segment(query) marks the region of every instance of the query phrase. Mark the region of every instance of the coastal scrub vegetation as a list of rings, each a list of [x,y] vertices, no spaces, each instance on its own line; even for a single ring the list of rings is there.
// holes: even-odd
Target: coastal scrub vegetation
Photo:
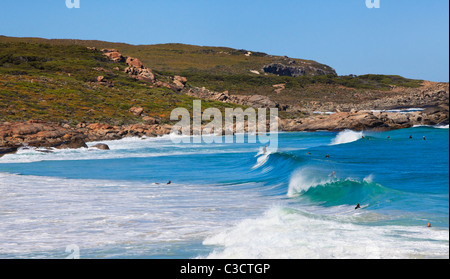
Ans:
[[[152,70],[158,80],[169,82],[171,77],[178,75],[186,77],[188,81],[187,87],[204,87],[210,90],[238,95],[264,95],[279,103],[301,105],[311,101],[343,103],[355,103],[377,98],[391,93],[394,87],[414,88],[420,87],[423,81],[410,79],[393,75],[352,75],[344,76],[307,74],[299,77],[281,76],[263,72],[264,65],[274,63],[306,65],[325,71],[333,70],[328,66],[314,61],[269,55],[261,52],[252,52],[221,47],[206,47],[178,44],[167,44],[142,46],[96,41],[68,40],[49,40],[37,38],[15,38],[0,36],[0,121],[15,121],[33,119],[74,123],[83,122],[103,122],[113,124],[125,124],[143,121],[128,111],[133,106],[143,107],[148,115],[160,119],[163,123],[169,119],[171,110],[177,107],[191,108],[193,98],[170,88],[150,86],[147,82],[135,79],[124,73],[127,63],[115,63],[105,57],[101,51],[87,47],[118,49],[123,55],[136,57]],[[204,108],[214,106],[220,109],[239,106],[220,102],[204,101]],[[282,84],[283,90],[277,92],[274,86]],[[103,82],[98,82],[98,76],[103,76]]]
[[[74,124],[82,122],[99,122],[117,125],[143,122],[141,118],[134,115],[129,111],[131,107],[142,107],[149,116],[157,118],[163,123],[169,121],[171,111],[178,107],[191,108],[194,98],[165,87],[153,87],[143,81],[137,80],[127,75],[123,70],[127,65],[123,63],[115,63],[106,58],[101,52],[77,45],[52,45],[40,43],[0,43],[0,121],[21,121],[31,119]],[[213,106],[222,109],[229,107],[238,107],[236,105],[210,101],[203,101],[205,108]],[[98,76],[103,76],[104,82],[98,82]],[[168,77],[156,75],[163,80]]]

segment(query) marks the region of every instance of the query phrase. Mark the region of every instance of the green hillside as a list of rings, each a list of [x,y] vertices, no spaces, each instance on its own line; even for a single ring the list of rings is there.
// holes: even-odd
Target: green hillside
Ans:
[[[66,122],[74,124],[81,122],[99,122],[115,124],[138,123],[143,120],[133,115],[129,110],[132,106],[143,107],[148,115],[160,119],[164,122],[168,120],[173,109],[179,107],[191,108],[193,98],[164,87],[152,87],[147,83],[130,77],[122,71],[128,66],[124,63],[114,63],[109,60],[98,50],[90,50],[85,47],[77,45],[59,45],[24,43],[0,43],[0,121],[15,121],[35,119],[57,122]],[[220,108],[236,106],[217,102],[203,102],[204,108],[212,106]],[[96,82],[99,76],[104,76],[104,83]],[[157,75],[157,79],[164,81],[168,77]]]
[[[175,75],[187,77],[188,81],[187,87],[205,87],[211,90],[220,92],[227,91],[231,94],[240,95],[263,95],[268,96],[277,103],[301,106],[307,102],[328,100],[338,103],[355,103],[390,95],[392,86],[409,87],[420,87],[423,81],[407,79],[399,76],[375,75],[351,76],[338,76],[331,67],[314,61],[269,55],[264,53],[220,47],[205,47],[179,44],[135,45],[97,41],[69,40],[50,40],[38,38],[16,38],[0,36],[0,121],[36,119],[77,123],[81,121],[91,122],[124,123],[132,123],[142,121],[129,112],[129,108],[136,106],[143,107],[149,115],[167,121],[171,110],[176,107],[192,107],[192,98],[168,88],[151,86],[145,82],[136,80],[124,73],[126,63],[114,63],[107,59],[99,50],[103,48],[116,49],[126,56],[136,57],[152,70],[158,80],[166,81]],[[303,76],[289,76],[263,72],[263,68],[271,63],[283,67],[304,67],[305,71]],[[220,108],[234,106],[217,102],[206,102],[205,106],[213,105]],[[283,90],[278,92],[273,87],[278,84],[283,84]],[[97,76],[104,76],[105,83],[97,83]],[[86,47],[94,47],[98,50],[90,50]]]

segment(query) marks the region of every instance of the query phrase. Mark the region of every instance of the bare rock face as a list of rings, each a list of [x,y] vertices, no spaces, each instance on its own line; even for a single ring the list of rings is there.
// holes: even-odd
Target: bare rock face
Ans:
[[[137,75],[136,75],[138,79],[150,82],[154,82],[155,80],[155,76],[152,71],[148,68],[142,68],[144,69],[140,69],[137,71]]]
[[[152,71],[152,70],[144,66],[142,62],[138,59],[133,57],[126,57],[121,54],[118,50],[114,49],[102,49],[102,51],[107,58],[116,63],[121,62],[125,62],[129,66],[125,69],[125,73],[126,73],[133,77],[137,79],[143,80],[151,83],[155,82],[155,76]],[[104,82],[104,76],[99,76],[97,79],[98,82]],[[116,68],[118,71],[119,69],[117,66]]]
[[[109,146],[106,144],[100,143],[98,144],[97,144],[91,147],[91,148],[95,148],[101,150],[110,150]]]
[[[123,57],[121,53],[118,50],[114,49],[103,49],[101,50],[104,54],[104,55],[108,57],[111,61],[116,62],[123,62],[125,61],[125,57]]]
[[[278,105],[275,102],[271,101],[269,97],[260,95],[252,95],[246,100],[248,105],[259,108],[274,108]]]
[[[14,148],[22,146],[56,148],[74,148],[87,147],[84,141],[85,136],[82,132],[72,129],[67,125],[60,125],[53,123],[49,123],[31,120],[27,122],[7,123],[0,124],[0,146],[5,147],[3,152],[6,152],[6,147],[9,154],[12,146]]]
[[[144,111],[145,110],[141,107],[132,107],[131,109],[130,107],[130,111],[133,115],[137,116],[140,116]]]
[[[129,67],[138,68],[142,68],[140,69],[144,68],[144,65],[143,64],[139,59],[131,57],[129,57],[126,59],[126,63],[127,63]]]
[[[146,124],[151,124],[151,125],[155,124],[159,124],[159,121],[156,119],[152,117],[149,116],[145,116],[141,118],[144,120]]]
[[[137,63],[134,61],[129,64],[130,66],[125,69],[125,73],[126,73],[135,78],[149,82],[155,82],[155,76],[151,70],[151,69],[143,67],[141,63]],[[141,66],[136,67],[132,65],[134,65],[141,65]]]
[[[68,141],[63,142],[52,147],[59,149],[73,149],[84,148],[88,148],[88,147],[85,142],[82,138],[75,138]]]
[[[55,148],[59,149],[74,148],[88,148],[86,142],[106,140],[115,140],[127,137],[141,137],[148,136],[152,137],[165,135],[171,132],[172,126],[168,125],[160,125],[158,119],[146,115],[141,118],[146,123],[117,126],[113,126],[101,123],[93,123],[91,124],[81,123],[74,127],[65,124],[59,125],[59,124],[36,121],[10,123],[8,122],[0,123],[0,156],[7,154],[16,152],[18,148],[25,146],[39,148]],[[100,149],[107,150],[107,146],[102,144],[94,147]]]
[[[99,82],[99,83],[104,81],[105,77],[103,76],[98,76],[97,78],[97,82]]]
[[[280,128],[285,131],[306,131],[329,130],[342,130],[346,129],[359,130],[389,130],[407,128],[417,125],[429,125],[448,124],[449,117],[448,106],[443,105],[436,107],[431,107],[423,111],[417,111],[409,113],[391,112],[380,112],[362,111],[340,112],[330,115],[322,115],[293,120],[280,120]]]
[[[275,93],[280,94],[285,88],[286,84],[282,83],[284,84],[279,84],[273,85],[273,86]]]
[[[256,108],[278,108],[283,109],[279,104],[271,100],[268,96],[258,95],[243,96],[237,95],[231,95],[227,92],[219,92],[211,91],[205,88],[190,88],[186,94],[191,96],[209,100],[213,100],[218,101],[225,103],[231,103],[250,106]]]
[[[177,88],[181,90],[182,89],[184,88],[187,82],[187,78],[185,77],[178,76],[174,76],[173,82]]]
[[[334,70],[328,70],[320,69],[316,67],[309,65],[293,65],[296,63],[291,63],[291,65],[286,65],[279,63],[273,63],[268,65],[264,66],[263,71],[266,73],[270,73],[275,74],[281,76],[287,76],[296,77],[310,75],[314,76],[321,75],[326,75],[330,74],[333,75],[337,75]]]
[[[0,158],[5,155],[8,154],[13,154],[17,152],[18,148],[19,147],[0,147]]]

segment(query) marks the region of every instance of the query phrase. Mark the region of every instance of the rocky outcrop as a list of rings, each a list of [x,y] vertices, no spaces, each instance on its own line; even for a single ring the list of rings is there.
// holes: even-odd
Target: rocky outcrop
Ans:
[[[186,93],[187,95],[208,100],[219,101],[225,103],[231,103],[259,108],[282,108],[279,104],[271,100],[269,97],[261,95],[230,95],[227,91],[223,92],[219,92],[211,91],[205,88],[198,88],[194,87],[189,89]]]
[[[170,133],[172,126],[168,125],[159,125],[156,119],[148,120],[151,124],[145,123],[120,126],[112,126],[107,124],[97,123],[87,124],[81,123],[74,127],[38,121],[33,121],[13,123],[6,123],[0,124],[0,153],[3,154],[15,152],[21,146],[55,148],[59,149],[72,148],[87,148],[86,142],[100,141],[105,140],[115,140],[127,137],[153,137],[165,135]]]
[[[144,65],[143,64],[139,59],[131,57],[127,57],[126,62],[127,63],[129,67],[138,68],[144,68]]]
[[[315,67],[311,65],[294,65],[296,64],[287,65],[279,63],[273,63],[263,67],[263,71],[266,73],[269,73],[281,76],[299,77],[309,75],[313,76],[324,75],[338,75],[333,69],[323,69]]]
[[[0,157],[7,154],[16,152],[21,147],[40,147],[49,148],[42,152],[51,152],[51,148],[88,148],[86,142],[109,140],[115,140],[127,137],[153,137],[171,134],[172,125],[160,125],[156,119],[148,119],[147,123],[134,124],[119,126],[115,126],[99,123],[93,123],[89,124],[81,123],[74,127],[38,121],[32,121],[16,123],[6,123],[0,124]],[[329,130],[337,131],[346,129],[359,130],[376,130],[381,131],[412,127],[416,125],[449,125],[449,105],[442,104],[438,106],[430,107],[424,110],[406,113],[361,111],[341,112],[329,115],[318,115],[296,119],[279,119],[279,129],[285,131],[306,131]],[[265,98],[260,99],[257,94],[253,99],[248,98],[253,104],[266,105]],[[92,147],[108,151],[107,145],[99,144]],[[225,131],[234,129],[234,127],[225,127]]]
[[[31,121],[20,123],[3,123],[0,127],[0,146],[22,146],[24,145],[36,147],[44,147],[73,148],[84,147],[83,143],[84,135],[74,130],[55,124],[31,120]]]
[[[445,104],[449,105],[449,83],[443,83],[424,81],[422,86],[417,88],[392,87],[391,91],[383,92],[385,97],[379,97],[368,100],[362,100],[360,96],[366,97],[372,93],[368,92],[354,93],[352,99],[350,99],[344,103],[339,103],[331,101],[313,101],[302,103],[301,108],[302,111],[311,113],[315,111],[329,112],[344,111],[349,112],[352,110],[387,110],[405,108],[420,108],[433,107]]]
[[[286,84],[276,84],[272,86],[274,89],[275,93],[280,94],[285,88]]]
[[[390,112],[355,111],[349,112],[340,112],[329,115],[318,115],[300,119],[294,119],[280,120],[280,129],[286,131],[306,131],[329,130],[342,130],[346,129],[359,130],[389,130],[407,128],[417,125],[433,125],[448,124],[449,114],[449,107],[444,105],[435,107],[422,111],[417,111],[408,113]]]
[[[184,88],[187,82],[187,78],[186,77],[176,76],[178,75],[174,76],[173,81],[173,82],[177,88],[178,89],[180,90]]]
[[[0,158],[5,155],[8,154],[12,154],[16,153],[19,147],[14,147],[10,146],[8,147],[4,146],[6,147],[0,147]]]
[[[128,110],[134,115],[136,116],[140,116],[144,111],[145,110],[141,107],[133,107]]]
[[[108,57],[111,61],[116,62],[123,62],[126,60],[124,56],[122,56],[122,55],[118,50],[114,49],[102,49],[101,52],[103,52],[104,55]],[[95,48],[92,48],[88,47],[88,49],[95,50]]]
[[[88,148],[88,147],[84,140],[80,137],[77,137],[70,140],[62,142],[62,143],[55,145],[51,146],[54,148],[61,149],[73,149],[84,148]],[[39,147],[38,145],[37,147]]]
[[[96,144],[92,146],[91,147],[91,148],[95,148],[101,150],[110,150],[109,146],[106,144],[98,143],[100,144]]]
[[[188,80],[184,77],[179,76],[169,77],[164,78],[173,81],[170,83],[157,80],[155,75],[152,70],[144,65],[139,59],[132,57],[126,57],[121,54],[118,50],[114,49],[103,49],[102,51],[104,55],[114,62],[124,62],[129,66],[125,68],[124,72],[128,74],[130,77],[147,82],[152,86],[161,87],[166,87],[178,91],[182,90],[185,86]],[[104,82],[104,76],[99,76],[97,80],[99,83]]]
[[[152,70],[144,66],[142,62],[136,58],[128,57],[126,60],[127,65],[130,66],[125,69],[125,73],[126,73],[133,77],[137,79],[146,81],[151,83],[155,82],[155,76],[152,71]]]

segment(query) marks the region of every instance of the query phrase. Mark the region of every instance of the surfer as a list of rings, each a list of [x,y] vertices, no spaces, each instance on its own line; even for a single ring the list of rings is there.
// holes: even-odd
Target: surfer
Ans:
[[[426,140],[426,138],[427,137],[423,136],[423,140]]]
[[[173,182],[170,181],[166,184],[169,185]]]
[[[358,203],[355,208],[355,210],[360,209],[361,208],[359,203]]]
[[[324,157],[329,158],[330,158],[330,155],[328,154]]]
[[[411,134],[409,137],[409,139],[412,139],[413,138]]]
[[[427,226],[429,229],[431,227],[431,223],[428,223]]]
[[[334,171],[328,176],[331,177],[336,178],[336,172]]]

